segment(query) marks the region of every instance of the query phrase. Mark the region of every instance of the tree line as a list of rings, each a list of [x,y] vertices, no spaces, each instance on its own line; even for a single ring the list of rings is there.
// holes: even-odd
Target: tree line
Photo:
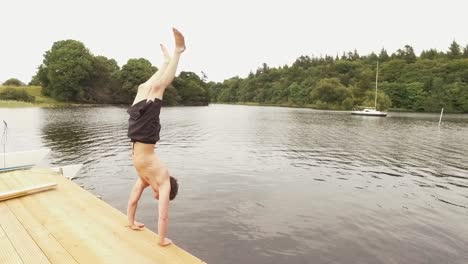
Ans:
[[[413,48],[409,45],[389,55],[384,48],[378,54],[372,53],[368,55],[362,56],[355,50],[335,57],[331,56],[318,57],[310,56],[300,56],[293,64],[272,68],[265,63],[254,72],[250,72],[246,78],[235,77],[227,79],[222,82],[210,84],[210,94],[212,102],[228,103],[251,102],[255,103],[304,107],[305,106],[321,109],[348,110],[365,106],[374,106],[376,65],[379,61],[379,87],[377,108],[383,110],[391,108],[396,110],[423,111],[439,111],[443,107],[450,112],[468,112],[468,45],[463,48],[454,40],[446,52],[433,49],[422,51],[420,55],[416,55]]]
[[[245,78],[233,77],[220,82],[207,82],[205,74],[201,77],[192,72],[181,72],[166,91],[163,102],[167,105],[206,105],[211,102],[228,103],[253,103],[317,108],[322,109],[347,110],[374,105],[376,65],[379,62],[379,88],[377,106],[379,110],[438,111],[443,107],[447,112],[468,112],[468,45],[462,47],[454,40],[446,52],[433,49],[422,51],[418,57],[412,47],[408,45],[389,55],[384,48],[377,54],[361,55],[356,51],[344,53],[340,56],[300,56],[292,64],[271,68],[265,63]],[[144,58],[131,58],[121,68],[114,59],[93,55],[81,42],[74,40],[62,40],[54,43],[49,51],[45,52],[43,61],[29,85],[42,85],[42,93],[60,101],[90,103],[117,103],[128,104],[132,102],[138,86],[146,80],[158,69]],[[3,85],[23,85],[18,79],[9,79]]]
[[[156,72],[157,68],[144,58],[131,58],[120,68],[116,61],[103,56],[94,56],[82,42],[74,40],[62,40],[54,43],[49,51],[45,52],[43,61],[29,85],[42,85],[42,93],[60,101],[86,103],[104,103],[131,104],[136,94],[138,86]],[[208,83],[193,72],[181,72],[175,79],[164,95],[164,105],[208,105],[210,101]]]

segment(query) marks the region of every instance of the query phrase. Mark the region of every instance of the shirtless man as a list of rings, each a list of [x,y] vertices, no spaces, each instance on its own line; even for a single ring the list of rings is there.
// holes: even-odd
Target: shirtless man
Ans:
[[[159,138],[160,125],[159,118],[163,95],[166,88],[170,85],[174,78],[180,57],[185,49],[185,41],[183,36],[177,29],[173,28],[173,32],[175,41],[175,49],[172,58],[170,56],[165,46],[161,44],[161,48],[164,56],[164,60],[163,64],[157,72],[144,83],[139,85],[137,94],[132,105],[128,110],[129,116],[129,124],[128,135],[132,142],[132,157],[134,166],[138,174],[138,178],[135,183],[131,191],[127,207],[128,225],[126,226],[134,230],[139,230],[145,226],[135,220],[135,215],[138,203],[142,193],[146,187],[150,186],[153,192],[155,199],[159,200],[158,207],[158,222],[159,246],[165,246],[169,245],[173,242],[166,237],[168,224],[168,213],[169,201],[174,199],[177,194],[178,188],[177,180],[170,175],[168,170],[155,151],[155,146]]]

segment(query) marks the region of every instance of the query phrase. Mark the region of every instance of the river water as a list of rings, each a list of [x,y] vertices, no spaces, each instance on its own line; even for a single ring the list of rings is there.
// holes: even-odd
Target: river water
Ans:
[[[157,150],[180,184],[179,195],[171,204],[169,236],[175,243],[208,263],[289,263],[413,263],[468,263],[468,115],[445,115],[440,128],[437,114],[390,113],[386,118],[355,117],[349,113],[273,107],[211,105],[207,107],[181,107],[163,108],[161,116],[162,128]],[[0,117],[9,123],[7,152],[47,147],[52,150],[42,165],[84,163],[83,167],[74,181],[125,213],[128,194],[137,176],[131,162],[131,148],[126,136],[127,122],[126,108],[113,106],[93,107],[0,109]],[[152,229],[156,229],[156,204],[150,190],[146,190],[139,206],[137,218]]]

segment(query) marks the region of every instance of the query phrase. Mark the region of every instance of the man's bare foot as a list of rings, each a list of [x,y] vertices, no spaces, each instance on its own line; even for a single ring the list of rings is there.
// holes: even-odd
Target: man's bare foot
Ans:
[[[177,29],[173,28],[173,30],[175,41],[175,52],[181,53],[185,51],[186,47],[185,45],[185,41],[184,37],[181,32],[180,33]]]
[[[162,243],[160,240],[159,245],[159,246],[163,246],[161,247],[167,246],[173,243],[172,240],[168,239],[169,238],[164,238],[164,240]]]
[[[161,43],[160,45],[164,58],[164,63],[169,63],[171,59],[171,58],[167,49],[166,46]]]
[[[143,229],[141,228],[144,228],[145,225],[142,223],[140,223],[136,221],[135,220],[133,224],[128,224],[125,226],[131,229],[134,230],[138,231]]]
[[[142,223],[135,221],[134,224],[136,226],[140,228],[142,228],[146,226]]]

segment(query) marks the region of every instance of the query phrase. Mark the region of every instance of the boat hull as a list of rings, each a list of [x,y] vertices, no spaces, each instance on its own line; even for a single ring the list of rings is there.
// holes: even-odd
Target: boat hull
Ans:
[[[371,113],[355,112],[351,112],[352,115],[367,116],[384,117],[388,116],[387,115],[387,113]]]

